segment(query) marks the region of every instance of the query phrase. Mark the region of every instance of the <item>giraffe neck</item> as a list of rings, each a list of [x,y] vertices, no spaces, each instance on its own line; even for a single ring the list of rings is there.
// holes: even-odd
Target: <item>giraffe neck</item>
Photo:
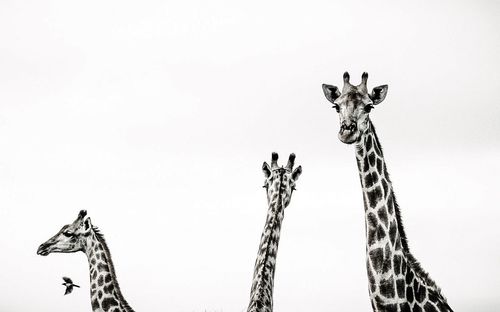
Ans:
[[[356,147],[356,156],[363,193],[365,213],[367,266],[369,281],[369,289],[372,300],[379,298],[396,303],[400,301],[396,293],[398,288],[404,291],[403,285],[395,285],[404,282],[402,268],[404,254],[403,249],[407,247],[403,230],[399,227],[400,223],[399,212],[396,210],[392,185],[388,175],[381,147],[372,124],[368,120],[368,128]]]
[[[368,127],[356,147],[356,155],[363,195],[365,214],[367,269],[369,284],[369,292],[374,311],[451,311],[438,287],[422,269],[409,250],[399,210],[384,159],[381,146],[372,123],[368,119]]]
[[[273,291],[275,267],[282,221],[284,217],[284,207],[280,194],[272,197],[267,214],[265,226],[261,236],[257,258],[255,264],[253,280],[251,291],[250,301],[247,312],[271,312],[273,309]]]
[[[88,259],[90,276],[91,294],[91,304],[94,312],[133,312],[133,310],[128,304],[124,298],[119,287],[110,253],[103,236],[94,228],[87,240],[85,251]]]

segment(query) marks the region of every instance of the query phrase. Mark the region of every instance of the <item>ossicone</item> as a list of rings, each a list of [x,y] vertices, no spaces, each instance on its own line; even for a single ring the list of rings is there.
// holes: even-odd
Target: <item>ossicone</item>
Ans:
[[[79,220],[80,219],[84,218],[87,214],[87,211],[85,210],[81,210],[78,215]]]
[[[288,162],[286,168],[291,171],[293,169],[294,163],[296,156],[294,153],[291,153],[289,157]]]
[[[348,72],[346,72],[348,71],[344,72],[343,76],[343,80],[345,84],[348,84],[350,79],[350,76]]]
[[[278,162],[278,154],[275,152],[272,153],[271,162],[271,168],[273,168],[273,169],[277,167],[278,167],[277,160]]]

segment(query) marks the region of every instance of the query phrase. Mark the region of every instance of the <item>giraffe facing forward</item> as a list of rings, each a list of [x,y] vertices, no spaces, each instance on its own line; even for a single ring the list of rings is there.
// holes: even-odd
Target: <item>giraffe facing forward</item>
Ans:
[[[338,136],[343,143],[356,145],[356,156],[363,194],[365,213],[367,268],[370,299],[374,311],[398,311],[403,312],[410,311],[443,312],[452,310],[436,284],[422,268],[410,252],[403,226],[400,211],[396,201],[391,181],[388,174],[381,146],[369,117],[369,113],[374,106],[382,102],[387,94],[388,86],[384,85],[376,87],[368,94],[367,84],[368,74],[363,72],[361,85],[355,86],[351,85],[349,81],[349,75],[346,71],[343,77],[344,85],[341,93],[336,86],[323,84],[323,90],[326,97],[333,105],[340,117],[340,130]]]
[[[82,209],[78,215],[77,219],[71,224],[63,226],[60,231],[46,242],[40,245],[36,254],[46,256],[52,253],[71,253],[81,251],[87,255],[89,265],[91,292],[91,304],[94,312],[134,312],[125,299],[122,294],[117,280],[110,252],[103,236],[96,227],[91,224],[91,219],[85,215],[88,213]]]
[[[293,170],[295,155],[291,153],[286,167],[279,167],[277,163],[278,157],[278,153],[272,153],[271,167],[265,161],[262,168],[266,179],[264,185],[267,195],[268,205],[268,209],[266,221],[264,229],[262,233],[257,257],[255,265],[249,305],[247,311],[250,312],[269,312],[273,311],[273,295],[274,277],[281,226],[284,215],[284,210],[290,202],[292,194],[295,189],[295,183],[299,177],[302,171],[301,165]]]

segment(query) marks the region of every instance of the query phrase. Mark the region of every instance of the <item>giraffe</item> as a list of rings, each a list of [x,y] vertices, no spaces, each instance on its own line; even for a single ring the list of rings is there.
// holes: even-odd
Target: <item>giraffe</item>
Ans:
[[[382,149],[369,115],[371,110],[385,99],[389,87],[385,85],[375,87],[370,94],[367,88],[368,73],[363,73],[361,83],[357,86],[351,85],[349,81],[349,75],[346,71],[343,76],[344,85],[341,93],[336,86],[323,84],[323,90],[326,97],[333,105],[340,117],[340,130],[338,136],[343,143],[356,145],[356,157],[363,194],[365,217],[367,268],[370,299],[374,311],[415,311],[437,312],[452,311],[440,289],[425,271],[421,267],[419,263],[410,252],[402,222],[400,210],[396,200],[383,155]]]
[[[293,191],[295,190],[295,183],[303,171],[300,165],[293,171],[295,157],[294,153],[290,154],[286,167],[279,167],[277,163],[278,157],[278,153],[272,153],[271,167],[265,161],[262,167],[265,177],[264,187],[267,193],[268,209],[265,226],[262,234],[255,265],[249,305],[247,311],[250,312],[269,312],[273,311],[273,295],[274,277],[281,226],[284,215],[284,209],[289,205]]]
[[[37,253],[39,255],[46,256],[53,252],[62,253],[71,253],[81,251],[87,255],[89,265],[91,292],[91,305],[94,312],[132,312],[134,311],[128,304],[121,292],[116,276],[110,252],[104,237],[97,228],[92,225],[90,218],[85,210],[81,210],[78,215],[77,219],[71,224],[63,226],[60,231],[47,241],[39,246]]]

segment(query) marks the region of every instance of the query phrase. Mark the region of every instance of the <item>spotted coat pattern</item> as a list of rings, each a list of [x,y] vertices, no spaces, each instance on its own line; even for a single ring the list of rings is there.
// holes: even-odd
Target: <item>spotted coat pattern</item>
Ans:
[[[133,310],[124,298],[121,292],[116,276],[110,252],[103,235],[99,231],[92,223],[85,210],[81,210],[77,218],[72,224],[64,225],[61,230],[44,243],[40,245],[37,252],[39,255],[46,256],[52,253],[65,253],[84,252],[87,257],[89,265],[90,281],[91,305],[94,312],[133,312]]]
[[[417,312],[423,311],[430,312],[452,311],[437,285],[420,266],[410,252],[406,240],[399,209],[394,194],[392,184],[389,178],[381,147],[373,126],[368,119],[368,128],[364,133],[356,147],[356,156],[363,193],[365,212],[367,268],[369,283],[369,292],[372,306],[374,311],[387,312],[397,311],[404,312],[412,311]]]
[[[133,312],[133,310],[124,298],[119,287],[110,253],[103,236],[98,231],[92,230],[90,236],[87,240],[87,245],[85,251],[89,264],[90,282],[91,304],[94,312]]]
[[[257,257],[255,263],[254,272],[249,305],[247,311],[250,312],[273,312],[273,291],[276,260],[282,222],[284,217],[284,210],[289,204],[295,181],[301,173],[301,166],[298,167],[292,172],[295,155],[290,155],[289,163],[286,168],[278,168],[276,162],[278,155],[273,152],[273,160],[272,167],[266,180],[265,187],[267,191],[268,203],[268,209],[265,226],[261,236]],[[263,169],[268,165],[265,162]]]

